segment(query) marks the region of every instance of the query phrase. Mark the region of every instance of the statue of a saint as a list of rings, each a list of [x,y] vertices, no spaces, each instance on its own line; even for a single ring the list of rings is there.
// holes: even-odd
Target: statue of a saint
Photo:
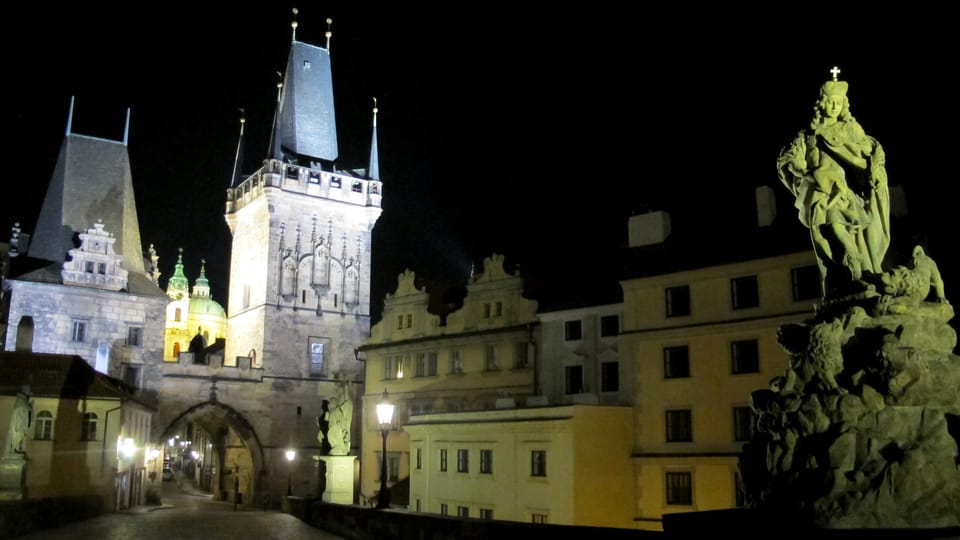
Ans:
[[[835,80],[840,70],[833,68],[834,78],[822,85],[810,128],[800,132],[791,144],[782,150],[777,162],[780,181],[794,194],[801,222],[810,229],[812,243],[818,259],[825,298],[844,288],[853,280],[860,280],[864,272],[879,274],[883,272],[882,264],[890,243],[889,194],[883,149],[877,141],[866,133],[850,112],[847,82]]]

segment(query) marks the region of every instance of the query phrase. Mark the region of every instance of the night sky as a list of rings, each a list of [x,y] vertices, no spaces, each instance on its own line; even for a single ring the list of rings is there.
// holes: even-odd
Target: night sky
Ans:
[[[367,167],[372,97],[378,97],[380,165],[385,209],[374,231],[373,313],[406,267],[432,283],[463,283],[472,264],[498,251],[543,291],[573,290],[595,279],[616,277],[618,251],[626,244],[626,219],[633,213],[669,209],[675,230],[730,231],[726,241],[735,241],[737,228],[753,221],[753,188],[772,185],[784,202],[779,219],[797,219],[774,168],[778,151],[809,123],[819,87],[835,64],[849,83],[853,115],[886,149],[890,184],[904,186],[909,210],[929,233],[928,250],[947,278],[947,297],[960,285],[960,260],[954,247],[956,131],[957,120],[956,39],[945,13],[857,13],[855,20],[833,8],[823,15],[799,4],[787,13],[669,10],[522,7],[484,3],[432,11],[329,8],[317,3],[299,6],[297,39],[323,46],[327,17],[333,18],[331,47],[341,168]],[[244,173],[256,170],[266,153],[279,70],[285,69],[293,15],[282,1],[226,9],[165,3],[139,14],[94,6],[5,8],[6,30],[0,37],[6,104],[2,111],[4,190],[0,202],[0,228],[5,239],[14,220],[31,232],[63,138],[71,94],[76,96],[73,132],[120,140],[127,106],[132,108],[129,149],[143,243],[158,248],[164,287],[181,246],[191,283],[205,258],[214,298],[225,305],[230,238],[223,216],[242,108],[247,116]]]

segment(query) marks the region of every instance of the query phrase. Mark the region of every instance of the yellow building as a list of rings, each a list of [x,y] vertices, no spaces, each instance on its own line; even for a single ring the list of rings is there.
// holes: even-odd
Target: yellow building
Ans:
[[[777,330],[783,325],[809,319],[820,296],[819,274],[813,253],[773,230],[758,229],[756,236],[743,236],[745,250],[729,250],[711,261],[709,252],[668,258],[663,256],[669,248],[683,247],[682,241],[665,244],[655,235],[638,234],[653,228],[669,234],[669,216],[650,214],[631,218],[631,248],[635,250],[634,277],[622,280],[624,313],[619,353],[633,369],[635,432],[633,462],[636,490],[636,519],[641,528],[660,530],[662,514],[732,508],[739,505],[737,462],[743,443],[751,438],[753,422],[749,401],[752,391],[768,387],[770,379],[783,373],[790,358],[777,342]]]
[[[19,352],[0,352],[0,424],[6,426],[0,475],[0,499],[15,500],[81,496],[101,497],[104,510],[121,509],[144,504],[148,491],[159,489],[159,478],[148,473],[158,458],[149,443],[152,416],[156,409],[135,394],[133,388],[120,381],[97,372],[79,356]]]
[[[536,302],[522,297],[522,278],[505,270],[503,256],[495,254],[485,259],[483,272],[470,280],[462,308],[447,315],[445,321],[428,311],[428,293],[414,284],[415,276],[410,270],[400,275],[396,292],[386,296],[382,319],[372,327],[369,343],[358,348],[358,356],[365,360],[365,394],[363,398],[361,469],[361,494],[370,501],[378,491],[382,440],[374,409],[386,389],[397,411],[394,417],[395,430],[388,437],[388,487],[399,483],[409,476],[409,437],[403,427],[415,415],[439,412],[480,411],[513,406],[534,394],[535,357],[537,336]],[[405,498],[394,497],[394,503],[406,504]]]
[[[410,509],[444,515],[539,523],[629,528],[633,526],[632,480],[629,474],[630,462],[632,408],[627,407],[583,405],[558,406],[474,412],[433,414],[412,417],[404,428],[410,439],[411,464],[410,487]]]
[[[185,277],[181,250],[172,276],[168,279],[166,292],[170,300],[166,310],[166,320],[164,342],[164,362],[177,362],[181,352],[185,353],[191,350],[191,344],[202,344],[202,348],[212,345],[218,339],[224,339],[226,335],[226,314],[224,308],[210,296],[210,286],[205,274],[205,267],[202,263],[199,277],[196,281],[191,295],[187,277]],[[193,360],[202,361],[201,357]]]

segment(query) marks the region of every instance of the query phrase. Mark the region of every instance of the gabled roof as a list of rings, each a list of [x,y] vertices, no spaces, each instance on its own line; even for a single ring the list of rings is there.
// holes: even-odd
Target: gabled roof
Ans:
[[[22,256],[11,259],[11,267],[8,279],[15,281],[56,284],[64,284],[61,275],[62,263],[50,263],[49,261]],[[144,273],[130,272],[128,276],[128,285],[125,292],[136,295],[150,297],[154,296],[158,297],[167,295]],[[71,287],[83,288],[75,285]]]
[[[97,372],[81,356],[34,353],[17,351],[13,352],[0,352],[0,395],[9,395],[22,391],[28,386],[30,394],[37,397],[54,397],[78,399],[85,398],[122,399],[134,401],[152,408],[156,408],[136,393],[136,389],[119,380]]]

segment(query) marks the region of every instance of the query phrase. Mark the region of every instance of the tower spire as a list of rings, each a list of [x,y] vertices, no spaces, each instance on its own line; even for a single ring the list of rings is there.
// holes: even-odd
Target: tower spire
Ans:
[[[278,160],[282,160],[280,123],[281,123],[281,94],[283,86],[282,75],[278,70],[277,74],[280,79],[277,82],[277,98],[270,143],[270,147],[268,153],[268,158]]]
[[[71,134],[72,128],[72,120],[74,108],[75,96],[71,96],[70,105],[68,116],[68,120],[67,122],[65,135],[68,136]]]
[[[293,19],[291,22],[292,34],[292,41],[295,42],[296,40],[296,29],[298,25],[296,18],[298,10],[295,6],[293,9],[292,7]]]
[[[128,106],[127,111],[124,131],[123,142],[122,141],[123,146],[128,146],[128,139],[130,120],[131,109]]]
[[[231,180],[231,187],[236,187],[241,181],[242,172],[244,131],[245,121],[245,108],[239,108],[240,114],[240,132],[235,157],[235,162],[233,170],[233,174]]]
[[[374,180],[380,180],[379,175],[378,139],[377,134],[377,115],[378,111],[377,102],[377,98],[373,96],[374,107],[373,105],[372,137],[368,170],[368,178]]]
[[[332,18],[327,18],[326,21],[327,25],[327,29],[325,33],[326,43],[326,48],[329,53],[330,48],[330,44],[332,35],[331,26],[332,28]]]

